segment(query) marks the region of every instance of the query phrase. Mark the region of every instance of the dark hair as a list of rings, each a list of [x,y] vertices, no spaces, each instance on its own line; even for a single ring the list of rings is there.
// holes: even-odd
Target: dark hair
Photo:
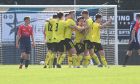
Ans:
[[[74,11],[70,11],[69,14],[75,13],[74,12]]]
[[[70,14],[65,14],[65,18],[66,17]]]
[[[64,14],[62,12],[58,12],[60,13],[57,13],[58,18],[62,18]]]
[[[58,18],[58,16],[57,15],[53,15],[53,19]]]
[[[28,19],[29,21],[30,19],[29,15],[28,17],[27,15],[25,18],[24,16],[24,21]]]
[[[88,10],[83,10],[81,14],[89,14]]]
[[[82,19],[84,19],[84,17],[79,17],[78,19],[77,17],[77,22],[78,22]]]
[[[99,14],[96,14],[95,18],[97,19],[103,17]]]
[[[140,18],[140,14],[138,14],[137,13],[136,18]]]

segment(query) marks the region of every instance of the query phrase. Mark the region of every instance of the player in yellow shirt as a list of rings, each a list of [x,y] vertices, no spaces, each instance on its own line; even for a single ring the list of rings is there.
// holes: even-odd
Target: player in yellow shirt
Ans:
[[[56,25],[53,26],[56,28],[54,32],[56,40],[58,41],[57,44],[57,68],[61,68],[61,65],[66,55],[64,52],[64,48],[65,42],[64,43],[65,37],[65,33],[66,25],[64,19],[64,14],[62,12],[58,12],[60,13],[57,13],[58,19],[55,23]]]
[[[78,24],[76,29],[75,32],[75,41],[74,39],[75,46],[77,53],[78,57],[77,58],[77,68],[80,68],[80,64],[84,55],[84,44],[85,43],[81,42],[82,37],[83,39],[84,34],[82,32],[84,28],[84,22],[85,24],[84,17],[79,17],[77,20],[77,24]]]
[[[89,12],[87,10],[83,10],[85,11],[81,11],[83,12],[81,13],[85,20],[85,27],[87,27],[85,30],[84,39],[83,37],[84,41],[85,49],[84,54],[85,56],[84,57],[83,66],[86,67],[89,65],[91,57],[93,58],[96,64],[97,64],[100,68],[101,64],[97,56],[94,52],[92,40],[93,38],[93,34],[94,32],[92,26],[94,22],[93,22],[92,18],[89,17]]]
[[[76,26],[76,24],[74,20],[74,12],[72,11],[70,11],[67,17],[66,24],[65,37],[65,42],[66,50],[69,51],[69,52],[71,55],[72,56],[71,59],[69,59],[70,62],[71,60],[74,68],[76,67],[77,60],[77,56],[76,52],[77,54],[74,44],[71,39],[72,35],[73,30],[74,31],[72,27],[70,26]]]
[[[94,30],[93,37],[93,42],[95,49],[94,47],[95,51],[95,52],[99,53],[101,60],[102,64],[106,67],[107,66],[107,62],[105,58],[105,53],[101,44],[100,32],[100,28],[101,29],[110,24],[111,24],[111,20],[110,20],[105,23],[101,24],[102,16],[100,14],[96,14],[96,19],[94,23],[93,24],[93,32]]]
[[[47,68],[47,64],[49,64],[49,68],[53,67],[52,66],[52,61],[54,58],[53,59],[53,54],[55,47],[54,48],[55,44],[54,42],[53,44],[53,39],[52,41],[53,35],[52,24],[53,24],[55,20],[53,19],[57,19],[57,15],[53,15],[53,18],[49,19],[51,20],[46,21],[45,25],[44,34],[44,40],[45,44],[47,44],[48,51],[46,55],[44,68]]]

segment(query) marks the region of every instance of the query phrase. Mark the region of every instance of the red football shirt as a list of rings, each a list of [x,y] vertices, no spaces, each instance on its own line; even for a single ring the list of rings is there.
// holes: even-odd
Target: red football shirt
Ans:
[[[26,26],[24,25],[20,25],[18,31],[18,35],[22,36],[21,37],[25,36],[30,37],[33,33],[32,26],[30,25]]]
[[[134,28],[137,34],[139,27],[140,29],[140,22],[137,20],[135,25]]]

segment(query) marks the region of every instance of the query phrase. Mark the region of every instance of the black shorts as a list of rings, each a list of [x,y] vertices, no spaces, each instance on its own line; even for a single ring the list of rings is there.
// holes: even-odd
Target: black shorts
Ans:
[[[30,54],[31,50],[31,44],[30,37],[21,37],[19,42],[20,44],[20,51],[23,53],[24,52],[28,54]]]
[[[79,54],[83,52],[84,52],[85,49],[84,44],[80,43],[76,43],[75,47],[77,52],[77,54]]]
[[[133,42],[129,44],[128,50],[133,50],[133,49],[137,50],[140,49],[140,46],[138,42]]]
[[[74,48],[74,44],[71,39],[67,39],[66,37],[65,42],[66,51],[67,50],[71,50],[69,49]]]
[[[60,41],[57,45],[57,51],[62,52],[64,52],[65,42],[63,39],[62,41]]]
[[[47,46],[48,50],[52,50],[52,43],[47,43]]]
[[[85,49],[92,49],[93,47],[93,42],[92,42],[88,40],[84,40],[84,43]]]
[[[94,47],[94,51],[97,52],[101,50],[103,50],[103,48],[101,44],[102,43],[99,43],[93,42]]]
[[[51,46],[50,50],[53,52],[57,52],[57,47],[58,43],[54,42],[50,44],[52,45]]]

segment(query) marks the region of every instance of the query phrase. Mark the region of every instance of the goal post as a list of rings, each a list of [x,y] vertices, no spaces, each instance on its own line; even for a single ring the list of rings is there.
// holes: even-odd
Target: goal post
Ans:
[[[10,52],[7,47],[5,48],[4,44],[8,43],[9,42],[13,43],[12,47],[16,46],[14,44],[15,40],[14,33],[9,35],[10,32],[11,27],[15,27],[15,28],[19,25],[23,23],[23,18],[26,16],[30,16],[31,18],[31,25],[33,25],[34,34],[35,36],[35,40],[37,44],[37,47],[34,49],[32,49],[31,56],[31,63],[34,64],[39,64],[40,61],[44,60],[45,55],[46,53],[46,49],[43,45],[43,32],[45,21],[51,17],[52,17],[52,15],[57,13],[58,12],[62,12],[66,13],[72,10],[76,12],[76,16],[75,19],[80,16],[82,10],[88,10],[89,12],[90,17],[92,17],[94,21],[95,14],[99,13],[102,14],[103,18],[103,21],[107,21],[110,17],[112,19],[112,23],[111,25],[106,27],[102,30],[101,31],[101,37],[103,46],[105,50],[107,60],[109,64],[113,64],[118,65],[118,39],[117,20],[117,6],[115,5],[0,5],[0,14],[1,18],[0,27],[1,28],[0,35],[1,36],[0,41],[2,43],[0,43],[2,47],[0,48],[0,52],[2,52],[0,55],[0,60],[3,60],[2,63],[4,60],[4,55],[6,55]],[[10,57],[13,57],[17,55],[20,55],[18,54],[13,53],[9,55],[13,55]],[[67,64],[67,60],[66,59],[63,63],[63,64]],[[10,28],[6,31],[8,31],[9,33],[3,31],[7,30],[5,28]],[[10,23],[14,23],[15,24],[10,24]],[[2,51],[7,51],[5,52]],[[5,36],[3,35],[7,35]]]

